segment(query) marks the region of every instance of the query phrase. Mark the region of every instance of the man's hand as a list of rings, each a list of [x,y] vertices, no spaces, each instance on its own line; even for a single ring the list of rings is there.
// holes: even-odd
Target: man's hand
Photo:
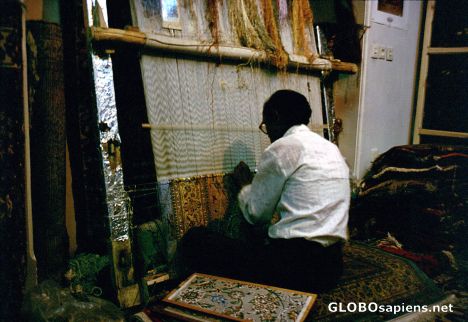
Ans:
[[[239,190],[243,187],[251,183],[253,178],[253,175],[249,167],[245,162],[241,161],[239,163],[234,169],[232,176],[235,182],[239,189]]]

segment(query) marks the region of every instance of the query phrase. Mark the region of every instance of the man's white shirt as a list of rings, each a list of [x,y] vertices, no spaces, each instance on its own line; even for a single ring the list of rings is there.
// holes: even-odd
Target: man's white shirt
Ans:
[[[305,125],[297,125],[290,128],[283,137],[275,141],[263,152],[258,167],[258,171],[251,184],[244,187],[238,195],[239,206],[246,220],[252,224],[270,222],[274,213],[280,215],[280,220],[269,227],[268,233],[271,238],[304,238],[328,246],[340,240],[346,240],[348,236],[347,227],[350,196],[349,169],[338,148],[333,144],[312,131]]]

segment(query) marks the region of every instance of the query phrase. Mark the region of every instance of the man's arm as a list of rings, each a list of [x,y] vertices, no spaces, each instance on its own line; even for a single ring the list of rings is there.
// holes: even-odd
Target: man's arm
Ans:
[[[276,155],[273,150],[267,149],[263,154],[259,164],[258,171],[251,184],[243,187],[238,196],[239,206],[246,220],[251,224],[258,224],[270,222],[275,210],[277,204],[281,197],[281,193],[286,180],[286,176],[280,164],[280,160]]]

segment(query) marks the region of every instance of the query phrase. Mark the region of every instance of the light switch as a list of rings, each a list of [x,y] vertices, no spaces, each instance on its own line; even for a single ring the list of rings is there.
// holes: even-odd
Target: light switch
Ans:
[[[389,61],[393,61],[393,48],[391,47],[387,47],[386,52],[386,60]]]
[[[379,57],[377,58],[382,59],[386,59],[386,47],[382,46],[379,49]]]
[[[380,58],[379,57],[380,50],[381,46],[375,43],[373,45],[372,43],[370,57],[376,59]]]

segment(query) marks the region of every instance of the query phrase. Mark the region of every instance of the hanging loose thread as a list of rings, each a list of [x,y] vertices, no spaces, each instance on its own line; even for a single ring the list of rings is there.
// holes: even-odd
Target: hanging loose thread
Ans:
[[[295,54],[302,55],[308,58],[309,62],[312,62],[317,56],[316,54],[312,53],[306,32],[306,26],[313,26],[313,13],[308,0],[297,0],[291,2],[292,22]]]
[[[279,21],[281,26],[285,25],[287,21],[288,13],[288,9],[287,0],[278,0],[279,16]]]
[[[264,49],[263,44],[251,22],[248,17],[244,0],[229,0],[229,16],[232,27],[233,26],[241,45],[257,49]]]
[[[272,40],[274,46],[274,50],[269,54],[269,58],[274,66],[281,70],[285,69],[288,63],[288,55],[284,49],[282,43],[277,25],[277,20],[274,13],[274,9],[271,0],[261,0],[263,15],[264,24],[269,36]]]
[[[206,18],[208,22],[208,26],[213,40],[213,45],[218,45],[219,43],[220,32],[219,29],[219,9],[218,4],[219,0],[206,0],[206,7],[207,9],[206,14]]]

